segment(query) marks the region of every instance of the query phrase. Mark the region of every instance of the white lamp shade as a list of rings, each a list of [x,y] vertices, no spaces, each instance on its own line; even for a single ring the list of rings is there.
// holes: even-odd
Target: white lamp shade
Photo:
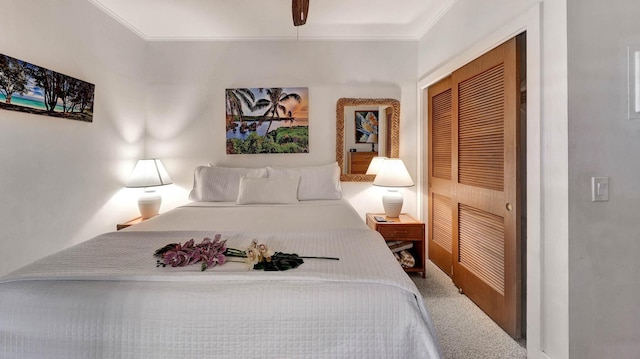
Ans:
[[[376,156],[378,157],[373,157],[371,162],[370,163],[366,172],[367,175],[377,175],[379,171],[383,161],[387,158],[382,156]]]
[[[126,187],[134,188],[159,186],[171,184],[172,181],[162,163],[159,159],[140,159],[137,163],[126,185]]]
[[[377,174],[374,180],[373,185],[385,187],[409,187],[415,185],[402,160],[397,158],[388,158],[383,161]]]

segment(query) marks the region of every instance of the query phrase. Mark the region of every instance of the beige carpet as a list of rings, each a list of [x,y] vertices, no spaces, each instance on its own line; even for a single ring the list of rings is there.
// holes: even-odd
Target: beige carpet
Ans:
[[[411,275],[424,299],[433,321],[444,354],[446,359],[515,358],[527,358],[525,340],[516,341],[507,334],[481,310],[465,296],[459,293],[449,277],[429,261],[427,265],[427,271],[425,280],[418,275]]]

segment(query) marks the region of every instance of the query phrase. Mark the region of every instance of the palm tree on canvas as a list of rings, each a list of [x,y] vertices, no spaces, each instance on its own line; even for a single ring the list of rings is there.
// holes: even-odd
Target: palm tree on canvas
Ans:
[[[287,114],[286,107],[282,104],[289,100],[294,100],[300,103],[302,97],[295,93],[285,93],[282,88],[267,88],[266,92],[269,99],[261,99],[256,102],[255,109],[258,109],[268,107],[263,116],[270,115],[269,125],[266,132],[269,132],[272,122],[275,118],[280,119],[280,113]],[[260,89],[261,93],[264,89]]]
[[[242,121],[244,114],[242,107],[243,102],[246,107],[252,111],[254,107],[255,97],[252,91],[247,88],[237,88],[235,89],[226,89],[225,93],[226,97],[227,118],[226,120],[227,130],[233,129],[234,123],[234,116],[238,116],[237,120]]]

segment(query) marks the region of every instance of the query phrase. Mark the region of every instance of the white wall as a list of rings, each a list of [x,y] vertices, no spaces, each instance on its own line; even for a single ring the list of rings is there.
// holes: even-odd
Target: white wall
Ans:
[[[0,248],[0,276],[36,259],[87,239],[99,233],[114,230],[116,222],[135,216],[136,207],[122,190],[124,181],[135,163],[134,159],[141,156],[144,118],[144,90],[141,76],[145,43],[85,0],[27,1],[0,0],[1,17],[0,26],[0,52],[7,55],[95,84],[95,102],[93,124],[50,117],[0,110]]]
[[[528,0],[520,1],[498,0],[479,0],[475,1],[465,0],[457,0],[454,6],[420,39],[418,53],[418,73],[421,78],[451,61],[456,55],[473,46],[484,38],[491,32],[508,22],[537,1]]]
[[[325,164],[335,161],[335,117],[337,100],[342,97],[376,97],[394,98],[401,101],[401,156],[407,163],[410,173],[415,174],[417,163],[416,151],[415,74],[417,54],[415,42],[373,42],[277,41],[259,42],[248,41],[244,42],[151,42],[147,44],[146,63],[147,100],[146,107],[148,129],[147,148],[148,155],[162,158],[176,184],[186,190],[191,188],[194,168],[198,165],[212,163],[224,165],[256,167],[266,165],[297,166]],[[306,154],[227,155],[225,144],[225,112],[224,89],[239,87],[309,87],[309,104],[310,152]],[[343,183],[343,193],[363,216],[365,212],[383,210],[378,192],[368,183]],[[405,211],[416,214],[415,188],[408,189]]]
[[[568,175],[567,94],[566,1],[531,1],[516,2],[505,0],[459,0],[449,12],[419,42],[418,68],[421,79],[419,86],[425,87],[500,43],[524,30],[528,31],[527,48],[528,96],[527,155],[528,236],[527,241],[527,345],[529,358],[565,358],[569,356],[568,243]]]
[[[570,352],[572,358],[636,358],[640,352],[640,275],[640,224],[638,213],[640,198],[638,186],[640,182],[640,120],[627,120],[627,44],[640,45],[640,2],[630,1],[568,0],[569,96],[569,250]],[[610,181],[610,200],[606,202],[591,202],[590,181],[591,176],[608,176]]]

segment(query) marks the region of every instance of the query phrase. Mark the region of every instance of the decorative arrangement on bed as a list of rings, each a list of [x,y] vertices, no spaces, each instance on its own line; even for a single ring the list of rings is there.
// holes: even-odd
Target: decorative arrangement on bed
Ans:
[[[175,243],[169,244],[155,251],[154,256],[162,258],[157,261],[156,267],[169,265],[173,267],[184,266],[200,262],[202,271],[219,264],[222,265],[228,260],[226,257],[238,257],[245,258],[244,262],[248,264],[253,270],[278,271],[282,271],[295,268],[304,263],[303,258],[339,260],[339,258],[331,257],[305,256],[300,256],[294,253],[273,252],[266,244],[262,243],[258,244],[256,240],[252,240],[251,244],[246,251],[226,247],[226,240],[221,240],[221,234],[216,234],[213,240],[206,236],[200,244],[195,244],[194,239],[191,239],[183,244],[179,243]]]

